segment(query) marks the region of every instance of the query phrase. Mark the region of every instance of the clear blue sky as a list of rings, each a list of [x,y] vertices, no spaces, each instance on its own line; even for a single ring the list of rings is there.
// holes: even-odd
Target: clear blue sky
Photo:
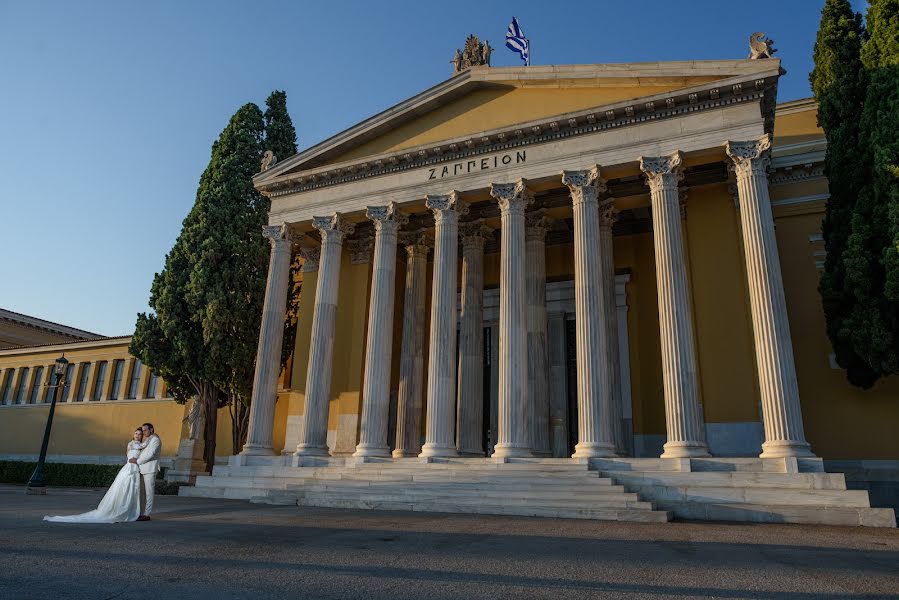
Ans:
[[[514,14],[531,40],[534,64],[610,63],[667,60],[746,58],[748,34],[762,30],[773,38],[788,74],[781,79],[779,101],[810,96],[807,78],[822,0],[688,1],[480,2],[270,2],[154,1],[155,2],[2,2],[0,17],[0,307],[109,335],[130,334],[138,311],[146,310],[150,285],[193,202],[198,179],[209,158],[210,146],[236,109],[250,100],[261,105],[270,91],[284,88],[301,147],[309,146],[450,76],[450,58],[470,32],[492,41],[494,66],[519,65],[518,57],[502,46],[505,30]]]

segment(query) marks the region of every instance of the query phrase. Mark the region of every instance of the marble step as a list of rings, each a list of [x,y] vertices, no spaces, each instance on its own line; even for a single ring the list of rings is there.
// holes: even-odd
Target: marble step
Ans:
[[[586,463],[509,463],[473,462],[468,464],[455,462],[443,463],[388,463],[374,462],[358,464],[351,468],[361,471],[375,470],[386,471],[451,471],[455,470],[476,471],[544,471],[549,472],[588,471],[589,467]]]
[[[523,488],[510,489],[505,487],[497,487],[446,485],[409,486],[401,488],[393,486],[357,486],[353,487],[305,482],[301,485],[291,485],[282,489],[299,492],[321,492],[353,494],[358,493],[380,494],[387,493],[421,494],[426,495],[442,494],[451,497],[496,498],[500,499],[521,498],[564,499],[603,500],[611,498],[618,498],[630,501],[639,501],[640,499],[636,493],[625,492],[622,487],[549,489],[538,490]]]
[[[688,472],[722,472],[785,473],[789,472],[816,473],[824,473],[823,460],[819,458],[777,459],[764,459],[749,457],[717,457],[682,459],[619,457],[615,458],[598,458],[589,460],[590,468],[605,471],[665,471]]]
[[[377,491],[355,490],[351,492],[344,490],[329,490],[325,491],[290,489],[285,493],[295,493],[299,500],[315,498],[360,499],[375,502],[434,502],[477,505],[482,504],[499,504],[511,506],[526,505],[539,505],[572,508],[624,508],[646,510],[653,510],[652,503],[639,500],[635,495],[617,495],[600,498],[579,499],[575,498],[533,498],[525,495],[500,497],[494,496],[469,496],[449,494],[440,491],[422,490],[411,490]]]
[[[870,508],[867,491],[814,489],[769,488],[758,487],[660,486],[626,485],[628,491],[635,492],[645,499],[660,503],[675,502],[707,503],[764,504],[805,506]]]
[[[357,509],[454,513],[488,514],[621,521],[656,522],[668,522],[672,515],[667,511],[621,508],[591,508],[530,505],[486,504],[481,503],[467,504],[448,501],[412,501],[406,502],[386,501],[341,497],[307,497],[301,498],[280,492],[250,498],[251,502],[291,505]]]
[[[708,486],[713,487],[748,487],[771,488],[846,490],[844,474],[810,473],[797,473],[793,474],[736,472],[672,472],[618,471],[600,471],[601,477],[608,477],[623,485],[685,486],[694,487]]]
[[[655,506],[670,511],[676,518],[705,520],[770,523],[816,524],[896,528],[896,517],[893,509],[883,508],[781,505],[769,504],[690,502],[664,502]]]
[[[598,472],[592,471],[564,472],[529,472],[525,473],[514,471],[508,472],[464,471],[466,470],[437,472],[425,471],[392,472],[390,471],[328,470],[315,473],[314,477],[321,479],[345,479],[395,481],[439,481],[443,480],[454,481],[470,480],[475,481],[595,481],[601,478]]]

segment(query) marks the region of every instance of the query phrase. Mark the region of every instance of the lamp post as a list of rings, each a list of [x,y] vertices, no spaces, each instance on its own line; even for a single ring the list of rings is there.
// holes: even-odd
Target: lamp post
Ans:
[[[26,494],[33,495],[41,495],[46,494],[46,489],[43,477],[43,471],[49,440],[59,389],[68,384],[64,379],[69,361],[63,355],[55,361],[54,374],[54,383],[48,387],[53,387],[53,393],[38,462],[36,468],[27,485]]]

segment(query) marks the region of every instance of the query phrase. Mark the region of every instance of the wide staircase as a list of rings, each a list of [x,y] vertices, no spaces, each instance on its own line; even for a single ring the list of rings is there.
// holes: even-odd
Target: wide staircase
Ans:
[[[248,457],[243,465],[216,466],[211,476],[197,476],[196,487],[182,487],[179,492],[183,496],[238,498],[260,503],[344,508],[534,516],[624,521],[667,522],[672,517],[669,512],[659,510],[590,468],[586,462],[578,463],[565,459],[509,459],[500,463],[491,459],[387,459],[383,460],[325,459],[320,466],[283,466],[277,457]]]
[[[867,491],[847,490],[843,473],[825,473],[821,459],[776,459],[734,458],[681,459],[617,458],[591,460],[591,467],[631,492],[682,519],[779,523],[796,523],[882,527],[896,527],[896,516],[892,508],[871,508]]]
[[[233,457],[228,465],[215,466],[212,476],[197,476],[196,487],[182,487],[178,493],[183,496],[243,499],[258,503],[364,509],[492,514],[654,522],[665,522],[673,518],[726,521],[896,527],[896,516],[891,508],[872,508],[866,491],[847,490],[843,474],[824,473],[821,459],[778,459],[732,458],[685,459],[622,458],[575,461],[568,459],[515,459],[497,460],[486,458],[418,459],[369,459],[335,458],[305,459],[301,464],[296,457]]]

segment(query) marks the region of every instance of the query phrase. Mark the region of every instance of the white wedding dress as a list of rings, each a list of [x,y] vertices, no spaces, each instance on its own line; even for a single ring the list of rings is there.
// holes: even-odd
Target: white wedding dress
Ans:
[[[69,523],[110,523],[134,521],[140,516],[140,486],[141,476],[137,464],[126,462],[96,509],[82,514],[66,516],[44,516],[45,521]],[[127,459],[138,458],[144,445],[133,441],[128,443]]]

